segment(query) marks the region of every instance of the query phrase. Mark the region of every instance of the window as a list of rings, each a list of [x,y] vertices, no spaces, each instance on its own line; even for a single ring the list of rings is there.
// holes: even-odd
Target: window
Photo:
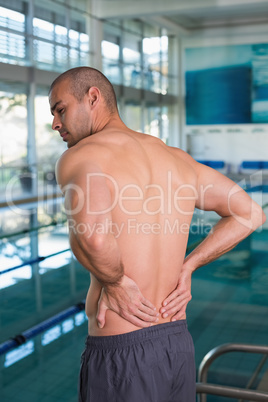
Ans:
[[[29,8],[25,6],[25,2],[18,0],[14,2],[19,11],[3,7],[0,7],[0,62],[14,64],[35,65],[40,69],[58,71],[62,71],[71,67],[89,64],[89,37],[86,31],[90,17],[83,13],[72,9],[66,12],[67,8],[66,4],[55,3],[51,1],[42,2],[41,0],[35,0],[33,17],[30,21]],[[33,43],[33,49],[29,48]],[[28,21],[26,26],[27,17]]]
[[[117,84],[119,85],[123,83],[122,76],[122,65],[120,44],[121,40],[121,30],[116,26],[108,24],[104,24],[104,38],[102,42],[101,47],[103,62],[103,72],[107,77],[113,84]]]
[[[140,45],[141,41],[141,37],[127,32],[125,32],[123,38],[123,48],[122,53],[123,51],[124,75],[124,84],[127,86],[131,86],[137,88],[143,88],[142,76],[141,55],[141,50]]]
[[[26,164],[27,147],[27,128],[26,85],[16,84],[17,83],[12,84],[1,82],[2,91],[0,91],[0,112],[1,126],[7,135],[1,135],[0,138],[1,149],[0,154],[0,166],[12,166],[17,163],[21,165]]]
[[[15,11],[2,7],[0,7],[0,62],[6,63],[10,63],[23,64],[25,61],[25,17],[22,13]]]
[[[136,131],[142,131],[142,123],[141,125],[142,114],[141,105],[137,103],[128,101],[124,108],[124,122],[127,126]]]

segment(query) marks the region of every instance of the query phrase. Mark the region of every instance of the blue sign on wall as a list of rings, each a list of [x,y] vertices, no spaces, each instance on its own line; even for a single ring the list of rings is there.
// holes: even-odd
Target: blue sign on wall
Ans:
[[[268,44],[256,44],[252,45],[240,45],[190,48],[186,50],[186,72],[185,76],[186,84],[186,123],[190,125],[211,124],[236,124],[259,123],[268,123]]]
[[[238,123],[242,124],[251,122],[251,71],[249,67],[227,67],[197,71],[190,71],[186,73],[186,120],[187,124],[234,124]]]

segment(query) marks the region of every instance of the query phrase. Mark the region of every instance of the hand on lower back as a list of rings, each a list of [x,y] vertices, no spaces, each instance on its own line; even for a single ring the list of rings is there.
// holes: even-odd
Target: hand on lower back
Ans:
[[[186,308],[188,304],[192,297],[191,294],[191,272],[183,268],[182,270],[177,287],[174,289],[162,303],[162,307],[160,309],[161,317],[166,318],[170,315],[171,321],[175,321],[184,317],[186,313]]]
[[[139,327],[149,327],[152,323],[156,323],[158,320],[158,314],[154,305],[142,295],[136,283],[130,278],[124,275],[119,285],[111,285],[104,288],[102,290],[98,304],[97,321],[100,328],[104,328],[106,312],[109,309],[115,312],[126,320]]]

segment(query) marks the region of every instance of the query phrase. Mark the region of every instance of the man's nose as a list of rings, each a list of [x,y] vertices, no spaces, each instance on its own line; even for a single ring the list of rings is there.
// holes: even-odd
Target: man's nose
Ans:
[[[52,123],[52,129],[57,131],[61,129],[60,128],[62,127],[62,125],[59,119],[55,116]]]

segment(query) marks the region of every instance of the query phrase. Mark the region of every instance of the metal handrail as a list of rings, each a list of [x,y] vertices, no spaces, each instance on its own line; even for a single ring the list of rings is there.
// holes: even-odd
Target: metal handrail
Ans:
[[[0,344],[0,356],[5,353],[18,346],[23,344],[29,340],[37,335],[61,322],[74,314],[85,309],[85,300],[82,301],[73,306],[72,306],[40,323],[31,328]]]
[[[50,224],[45,225],[41,225],[34,227],[32,227],[28,229],[24,229],[20,231],[9,233],[4,235],[0,235],[0,240],[16,237],[20,235],[24,235],[33,232],[38,231],[41,229],[52,227],[56,227],[54,226],[65,224],[67,221],[68,220],[56,221],[53,220]]]
[[[264,345],[237,344],[233,343],[227,343],[214,348],[206,354],[201,363],[199,367],[198,374],[198,385],[199,383],[198,392],[201,394],[199,398],[200,402],[206,402],[206,397],[205,393],[212,393],[218,391],[226,391],[229,395],[225,394],[228,396],[233,397],[235,392],[237,397],[246,399],[245,395],[247,394],[249,396],[248,392],[250,392],[250,399],[253,401],[265,400],[268,401],[268,393],[244,389],[227,387],[218,385],[208,384],[207,383],[208,370],[213,361],[218,357],[225,353],[230,352],[240,352],[253,353],[268,354],[268,346]],[[265,399],[254,399],[254,394],[256,398],[267,398]],[[225,395],[221,393],[216,395]],[[202,389],[203,393],[200,391]]]
[[[7,273],[24,267],[32,264],[41,262],[47,259],[60,254],[70,251],[70,248],[66,248],[68,249],[61,250],[57,252],[50,254],[46,256],[38,256],[37,258],[30,260],[28,260],[17,266],[12,267],[2,271],[0,271],[0,275],[6,274]]]
[[[259,391],[230,387],[220,385],[197,383],[196,386],[196,393],[201,395],[201,399],[204,394],[209,394],[227,397],[232,398],[243,398],[243,400],[258,401],[268,401],[268,393]]]
[[[54,192],[50,194],[40,195],[34,195],[30,197],[21,198],[8,201],[0,201],[0,209],[3,208],[10,207],[11,205],[14,206],[28,204],[36,202],[52,200],[51,199],[63,198],[63,197],[62,193],[58,191],[59,192]]]

